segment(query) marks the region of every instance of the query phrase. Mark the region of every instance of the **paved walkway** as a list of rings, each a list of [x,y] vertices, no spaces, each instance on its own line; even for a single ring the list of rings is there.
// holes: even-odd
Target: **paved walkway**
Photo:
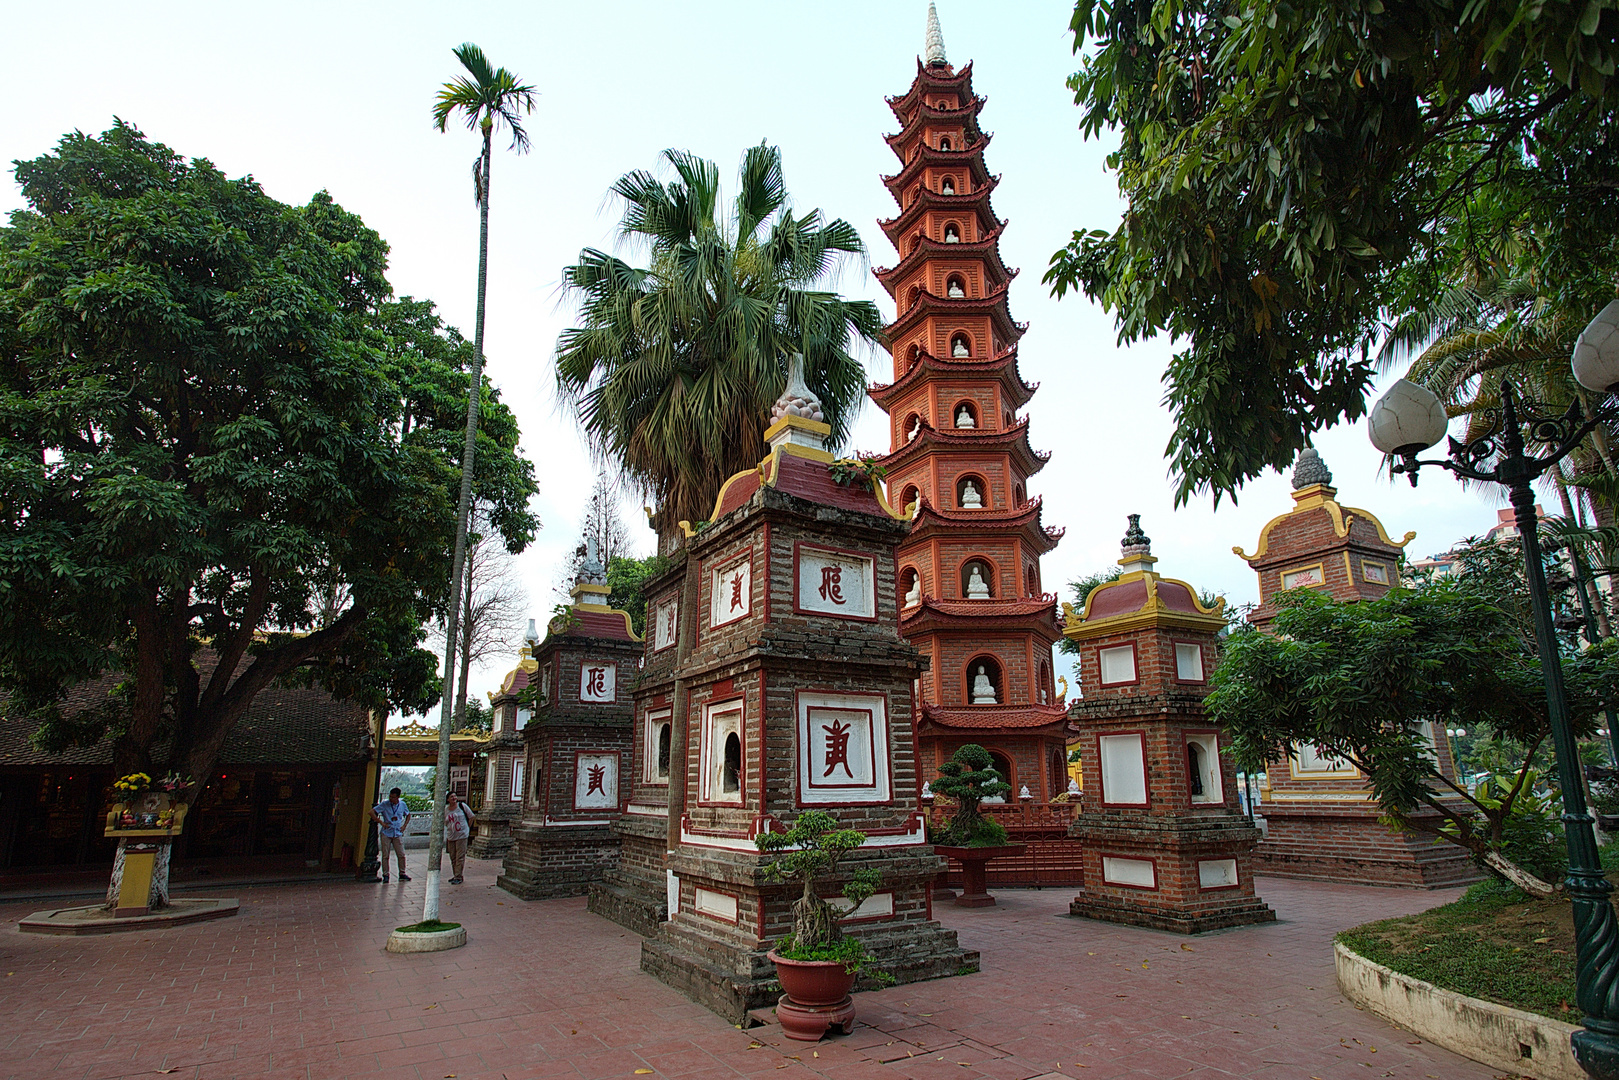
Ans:
[[[445,916],[469,925],[470,945],[448,953],[395,957],[382,950],[389,928],[419,918],[423,872],[410,885],[299,885],[235,890],[243,913],[234,919],[113,938],[61,939],[19,934],[12,926],[37,905],[0,906],[0,1078],[95,1080],[120,1077],[442,1080],[608,1080],[734,1080],[775,1076],[853,1080],[1204,1078],[1487,1080],[1494,1072],[1415,1039],[1344,1002],[1334,987],[1330,942],[1334,931],[1376,917],[1420,910],[1456,895],[1262,880],[1259,888],[1283,922],[1195,939],[1067,918],[1064,891],[1002,892],[996,909],[940,909],[941,918],[984,956],[982,973],[857,995],[862,1027],[816,1045],[790,1042],[774,1025],[741,1032],[638,970],[640,938],[586,912],[583,899],[523,903],[492,887],[499,864],[469,860],[468,884],[449,888]]]

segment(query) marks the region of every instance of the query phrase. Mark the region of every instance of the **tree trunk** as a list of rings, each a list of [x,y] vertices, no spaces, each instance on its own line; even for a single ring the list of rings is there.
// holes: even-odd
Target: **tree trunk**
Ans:
[[[1543,897],[1554,895],[1555,887],[1531,874],[1494,851],[1488,851],[1483,856],[1483,862],[1511,883],[1532,894]]]
[[[837,912],[831,905],[812,893],[795,900],[792,906],[794,925],[794,945],[799,948],[812,948],[834,944],[843,937]]]
[[[444,667],[446,687],[441,706],[438,759],[434,785],[423,921],[433,921],[439,918],[439,890],[444,842],[444,813],[450,763],[450,737],[454,692],[453,686],[467,550],[481,391],[486,301],[492,119],[486,116],[483,128],[483,169],[480,204],[480,246],[473,359],[469,373],[467,420],[463,451],[457,527],[453,557]]]
[[[473,605],[475,554],[469,544],[463,593],[464,599],[460,640],[460,658],[459,681],[456,697],[455,730],[464,730],[467,700],[467,688],[472,657],[473,640],[477,630],[473,621]]]
[[[160,844],[155,858],[151,885],[147,903],[148,908],[154,913],[169,905],[169,882],[173,842]],[[115,855],[115,860],[105,901],[105,906],[109,911],[117,907],[123,877],[126,839],[120,838]]]

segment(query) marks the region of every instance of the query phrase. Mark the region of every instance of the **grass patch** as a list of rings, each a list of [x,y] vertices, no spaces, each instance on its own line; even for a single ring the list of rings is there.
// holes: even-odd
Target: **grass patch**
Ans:
[[[1560,897],[1540,899],[1493,880],[1473,885],[1461,900],[1414,915],[1365,924],[1339,934],[1336,939],[1358,954],[1395,971],[1465,995],[1529,1011],[1566,1022],[1578,1023],[1579,1011],[1575,1005],[1576,951],[1570,903]]]
[[[396,928],[396,932],[407,933],[427,933],[448,931],[459,928],[462,924],[453,922],[445,922],[437,920],[427,920],[420,922]]]

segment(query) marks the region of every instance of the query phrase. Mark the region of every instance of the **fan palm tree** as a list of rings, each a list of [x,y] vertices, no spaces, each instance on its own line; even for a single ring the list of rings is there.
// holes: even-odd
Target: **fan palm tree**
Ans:
[[[805,356],[806,380],[822,401],[833,445],[841,443],[865,393],[864,367],[849,351],[854,344],[876,342],[883,322],[874,303],[844,299],[823,287],[850,258],[863,260],[866,251],[855,229],[843,219],[824,221],[819,209],[797,216],[788,204],[779,149],[762,143],[744,153],[737,192],[723,221],[718,167],[683,151],[667,150],[662,156],[676,176],[666,185],[644,170],[625,174],[611,189],[624,205],[617,238],[648,255],[644,268],[589,247],[564,272],[564,293],[580,304],[580,323],[559,337],[555,364],[561,397],[576,413],[596,454],[618,465],[630,482],[659,505],[660,533],[682,519],[695,522],[707,517],[725,478],[760,461],[770,407],[785,386],[787,357],[794,351]]]
[[[533,110],[534,89],[503,68],[494,69],[478,46],[466,42],[452,51],[468,73],[442,85],[433,108],[434,125],[443,133],[452,115],[461,114],[469,130],[482,132],[482,152],[473,164],[474,191],[480,214],[480,244],[473,358],[470,365],[467,421],[463,453],[457,531],[452,562],[450,598],[446,620],[445,687],[441,705],[439,757],[435,783],[424,922],[438,919],[438,890],[443,842],[443,816],[449,766],[449,737],[454,699],[453,677],[463,592],[481,392],[486,303],[490,178],[493,132],[498,125],[511,133],[511,149],[525,153],[530,144],[520,116]]]

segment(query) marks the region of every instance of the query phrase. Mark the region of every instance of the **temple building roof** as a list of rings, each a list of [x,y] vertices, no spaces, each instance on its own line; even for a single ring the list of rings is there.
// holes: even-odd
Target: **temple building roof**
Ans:
[[[1152,569],[1157,560],[1150,552],[1150,539],[1141,531],[1138,513],[1129,515],[1129,528],[1121,545],[1123,555],[1118,563],[1125,571],[1116,581],[1096,586],[1086,598],[1083,611],[1076,611],[1071,604],[1063,603],[1064,633],[1071,638],[1091,638],[1143,625],[1175,625],[1217,632],[1225,623],[1223,597],[1210,607],[1203,604],[1194,588],[1184,581],[1164,577]]]
[[[900,377],[890,384],[875,384],[868,388],[868,395],[885,411],[902,396],[926,382],[948,382],[954,379],[982,380],[985,376],[994,376],[1005,390],[1007,402],[1015,409],[1027,404],[1039,386],[1023,380],[1017,369],[1017,348],[1013,346],[1004,349],[994,356],[985,358],[940,358],[923,349]]]

